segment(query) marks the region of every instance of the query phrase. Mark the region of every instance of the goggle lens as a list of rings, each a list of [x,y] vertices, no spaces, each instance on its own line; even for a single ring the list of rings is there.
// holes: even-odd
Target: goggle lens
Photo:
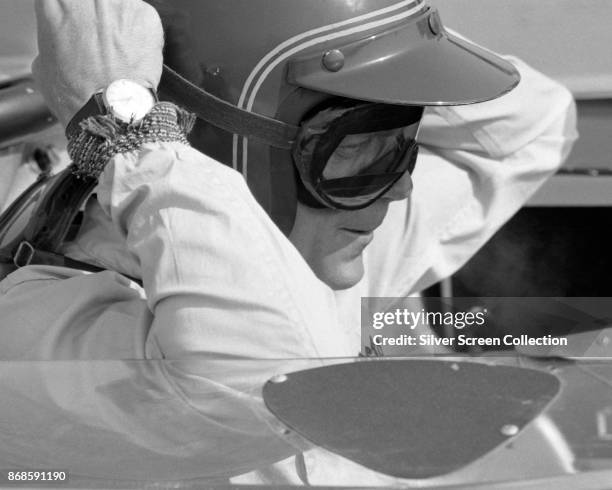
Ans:
[[[339,209],[359,209],[367,206],[384,196],[406,172],[412,172],[416,163],[419,148],[413,140],[403,142],[403,143],[366,168],[363,172],[348,176],[321,180],[317,188],[319,196],[324,199],[327,204]]]
[[[361,209],[371,204],[388,192],[405,173],[413,171],[418,153],[416,138],[423,109],[419,107],[402,107],[377,104],[363,104],[352,108],[326,109],[303,124],[303,134],[294,151],[294,158],[303,185],[307,193],[301,191],[300,200],[313,207],[328,207],[334,209]]]

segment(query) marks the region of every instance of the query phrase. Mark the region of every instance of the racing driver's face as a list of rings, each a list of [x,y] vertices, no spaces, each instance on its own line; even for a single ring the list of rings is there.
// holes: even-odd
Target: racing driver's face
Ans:
[[[348,289],[360,281],[364,273],[363,252],[372,240],[376,229],[380,226],[387,213],[390,201],[408,199],[412,189],[412,178],[407,172],[383,197],[364,209],[349,211],[311,208],[298,202],[295,223],[289,238],[319,278],[334,290]]]

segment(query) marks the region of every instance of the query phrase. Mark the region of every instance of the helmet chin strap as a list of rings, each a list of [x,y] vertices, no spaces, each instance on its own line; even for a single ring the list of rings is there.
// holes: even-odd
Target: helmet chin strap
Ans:
[[[292,149],[300,128],[262,115],[243,110],[207,92],[183,77],[165,64],[159,89],[171,98],[173,102],[195,113],[197,117],[210,124],[227,132],[249,138],[257,138],[276,148],[288,150]]]

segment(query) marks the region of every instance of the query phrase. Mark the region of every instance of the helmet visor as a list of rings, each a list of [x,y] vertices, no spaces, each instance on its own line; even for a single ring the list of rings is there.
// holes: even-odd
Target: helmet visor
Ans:
[[[288,82],[308,89],[349,98],[388,104],[433,105],[454,105],[475,103],[493,99],[509,91],[519,83],[520,75],[512,64],[502,58],[447,31],[443,26],[435,9],[427,8],[421,15],[388,27],[386,31],[368,35],[364,38],[356,40],[352,39],[321,45],[313,53],[296,58],[289,63]]]
[[[360,209],[369,205],[381,197],[407,172],[413,172],[419,148],[415,141],[423,111],[421,107],[407,107],[376,104],[361,104],[353,107],[332,107],[324,110],[302,123],[302,129],[293,153],[303,189],[300,195],[301,201],[312,207],[327,207],[335,209]]]

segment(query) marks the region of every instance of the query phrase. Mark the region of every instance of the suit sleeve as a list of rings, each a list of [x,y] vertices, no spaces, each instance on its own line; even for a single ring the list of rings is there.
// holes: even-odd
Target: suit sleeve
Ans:
[[[516,59],[509,58],[520,71],[521,81],[514,90],[496,100],[465,106],[427,108],[419,136],[422,151],[413,176],[414,190],[411,200],[392,203],[386,219],[368,252],[368,270],[378,272],[369,276],[368,293],[374,296],[401,296],[417,292],[454,273],[511,217],[564,162],[577,136],[575,102],[567,89]]]

